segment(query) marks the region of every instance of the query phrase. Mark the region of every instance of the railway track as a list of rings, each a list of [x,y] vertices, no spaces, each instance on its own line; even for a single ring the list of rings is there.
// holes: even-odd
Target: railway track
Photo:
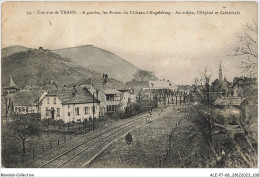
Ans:
[[[139,126],[143,125],[147,115],[145,114],[135,119],[131,119],[131,120],[118,126],[108,129],[99,134],[91,136],[91,137],[83,141],[71,148],[70,148],[52,159],[39,166],[39,168],[50,168],[71,167],[81,167],[80,163],[74,160],[77,160],[87,156],[86,160],[90,159],[96,154],[94,153],[103,148],[107,144],[126,133],[137,126]],[[153,117],[163,116],[164,115],[168,113],[169,112],[165,112],[162,116],[160,113],[156,112]]]

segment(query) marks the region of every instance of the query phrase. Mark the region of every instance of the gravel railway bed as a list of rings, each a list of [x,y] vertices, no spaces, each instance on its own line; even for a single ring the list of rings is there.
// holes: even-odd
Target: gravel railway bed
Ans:
[[[75,146],[68,148],[57,154],[53,157],[39,166],[37,167],[45,168],[50,167],[48,168],[67,167],[81,167],[81,162],[89,159],[105,146],[107,144],[108,144],[115,139],[126,133],[137,126],[139,126],[143,123],[145,123],[145,121],[147,114],[143,114],[139,116],[137,116],[126,122],[121,123],[121,125],[118,125],[111,128],[107,128],[107,129],[93,135],[80,141],[80,139],[78,142]],[[160,113],[156,112],[155,112],[153,116],[160,116]],[[79,159],[83,158],[84,156],[84,160],[80,161],[76,161]]]

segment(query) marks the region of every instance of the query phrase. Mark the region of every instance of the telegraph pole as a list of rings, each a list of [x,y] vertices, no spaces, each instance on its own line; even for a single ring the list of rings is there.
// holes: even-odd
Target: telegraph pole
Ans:
[[[95,112],[94,103],[94,91],[93,93],[93,111],[92,109],[93,115],[93,132],[94,130],[94,110]]]

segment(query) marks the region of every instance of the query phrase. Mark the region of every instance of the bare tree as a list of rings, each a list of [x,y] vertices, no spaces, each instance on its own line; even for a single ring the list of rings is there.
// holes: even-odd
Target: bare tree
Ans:
[[[211,76],[208,72],[207,74],[207,69],[205,69],[205,72],[201,74],[200,78],[195,78],[195,82],[194,89],[193,91],[198,101],[198,104],[190,108],[189,117],[188,116],[189,121],[193,123],[198,129],[202,136],[205,143],[208,147],[210,151],[216,159],[216,160],[220,158],[217,154],[212,142],[213,142],[212,136],[213,137],[214,126],[212,123],[213,118],[212,117],[212,109],[211,107],[214,100],[212,96],[213,93],[211,92],[209,83],[210,81]]]
[[[37,120],[33,118],[29,118],[31,117],[28,115],[19,115],[16,120],[13,124],[13,131],[14,131],[17,138],[22,141],[23,154],[27,153],[26,152],[25,143],[28,138],[32,136],[39,136],[39,128]]]
[[[244,56],[245,58],[242,62],[242,66],[243,72],[249,73],[250,76],[257,76],[258,55],[258,26],[256,22],[252,22],[254,23],[248,23],[245,25],[243,25],[243,34],[239,36],[238,46],[235,49],[235,56]]]
[[[195,83],[193,86],[193,94],[198,103],[190,107],[189,113],[187,119],[196,127],[199,134],[202,139],[201,140],[206,147],[205,153],[209,153],[205,157],[207,160],[210,167],[215,167],[219,164],[224,162],[222,161],[228,156],[218,152],[214,146],[214,142],[215,132],[216,128],[218,128],[216,124],[216,118],[215,109],[213,103],[216,99],[218,95],[214,89],[210,84],[211,74],[207,72],[207,69],[201,74],[199,78],[195,78]],[[224,128],[222,128],[223,132],[225,133],[228,131]],[[230,148],[227,153],[231,152]]]
[[[248,136],[248,134],[245,128],[245,123],[241,122],[241,118],[236,118],[236,122],[238,123],[238,128],[240,128],[242,132],[237,133],[227,124],[219,124],[219,119],[217,118],[219,115],[214,106],[213,103],[218,95],[217,95],[215,89],[209,84],[211,76],[206,70],[202,74],[200,78],[196,78],[193,93],[197,100],[197,104],[191,106],[187,119],[196,127],[203,142],[207,149],[208,154],[207,156],[208,162],[210,167],[217,167],[223,165],[225,165],[225,161],[230,157],[239,156],[239,159],[243,160],[244,163],[250,167],[254,167],[258,164],[254,158],[256,156],[256,150]],[[220,145],[223,146],[222,154],[217,150],[218,148],[214,146],[214,140],[220,136],[216,134],[215,130],[221,130],[222,133],[226,135],[226,140],[224,145]],[[227,120],[231,120],[232,115],[230,118],[226,118]]]
[[[216,98],[216,94],[212,91],[212,89],[210,85],[211,74],[207,72],[207,69],[205,69],[205,70],[202,74],[201,72],[199,79],[197,76],[194,80],[194,86],[193,90],[196,95],[198,102],[209,107],[212,106],[212,105]]]

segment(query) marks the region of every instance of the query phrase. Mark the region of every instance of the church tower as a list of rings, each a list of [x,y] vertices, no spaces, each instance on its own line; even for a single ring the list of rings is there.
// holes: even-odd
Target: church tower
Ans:
[[[219,79],[222,83],[222,67],[220,62],[219,71]]]

